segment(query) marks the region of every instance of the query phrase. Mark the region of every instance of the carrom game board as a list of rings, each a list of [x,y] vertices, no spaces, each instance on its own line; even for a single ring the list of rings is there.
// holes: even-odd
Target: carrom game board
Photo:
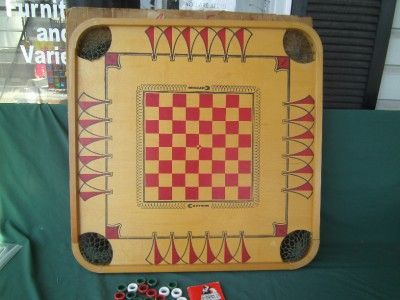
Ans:
[[[92,18],[76,27],[69,39],[68,59],[72,246],[75,257],[85,268],[98,272],[141,272],[286,269],[298,268],[310,262],[317,252],[319,240],[322,103],[322,47],[318,37],[311,27],[301,22],[171,19],[167,20],[102,18]]]

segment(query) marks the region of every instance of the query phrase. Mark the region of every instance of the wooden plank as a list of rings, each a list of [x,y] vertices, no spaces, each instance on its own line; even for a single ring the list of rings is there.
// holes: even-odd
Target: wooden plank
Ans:
[[[400,65],[400,50],[399,52],[400,46],[400,28],[398,29],[392,29],[386,59],[385,64],[394,65]]]
[[[380,88],[379,92],[378,99],[389,99],[400,100],[400,66],[385,66],[383,74]]]

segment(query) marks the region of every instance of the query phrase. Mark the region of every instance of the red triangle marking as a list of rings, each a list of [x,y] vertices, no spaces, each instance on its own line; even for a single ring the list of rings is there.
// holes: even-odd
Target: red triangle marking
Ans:
[[[85,201],[91,198],[99,195],[107,193],[104,191],[97,191],[95,192],[80,192],[79,195],[81,199]]]
[[[241,237],[242,249],[242,263],[244,263],[248,261],[251,257],[247,250],[245,245],[243,236]]]
[[[97,137],[93,138],[79,138],[79,142],[82,146],[86,146],[92,143],[102,140],[103,140],[105,139],[100,137]]]
[[[154,30],[155,30],[154,26],[152,26],[148,27],[145,31],[145,32],[149,39],[152,51],[154,52]]]
[[[238,30],[237,30],[235,34],[236,38],[237,37],[242,53],[243,54],[244,38],[244,29],[242,28]]]
[[[79,160],[85,165],[91,162],[92,161],[102,158],[104,158],[104,156],[79,156]]]
[[[217,32],[217,34],[221,42],[223,47],[224,53],[226,53],[226,28],[223,28]]]
[[[206,241],[207,245],[207,263],[209,264],[213,262],[216,258],[213,252],[212,251],[209,241],[208,236]]]
[[[292,121],[296,121],[309,122],[313,122],[314,120],[314,118],[311,113],[307,113],[307,114],[303,116],[296,119],[290,120]]]
[[[189,53],[191,49],[190,48],[190,27],[186,27],[182,32],[182,36],[184,37],[188,50]]]
[[[304,167],[291,172],[289,173],[313,173],[313,168],[312,170],[311,166],[307,165]]]
[[[194,264],[198,259],[198,257],[194,250],[192,243],[191,237],[189,243],[189,264]]]
[[[313,186],[308,182],[306,182],[306,183],[302,185],[295,188],[289,190],[304,191],[311,191],[313,190]]]
[[[204,43],[207,54],[208,52],[208,28],[206,27],[204,28],[200,31],[200,35]]]
[[[181,259],[181,258],[176,249],[173,237],[172,238],[172,264],[177,264]]]
[[[164,35],[166,36],[169,46],[170,50],[172,50],[172,27],[171,26],[167,27],[164,31]]]
[[[79,125],[83,128],[85,129],[92,125],[105,121],[102,119],[82,119],[84,120],[79,120]]]
[[[80,101],[79,103],[79,107],[84,111],[92,107],[93,106],[98,105],[104,103],[100,101]]]
[[[154,260],[155,264],[160,264],[163,260],[163,259],[160,253],[157,243],[156,238],[154,238]]]
[[[315,102],[313,98],[314,97],[308,96],[304,98],[293,102],[290,102],[290,104],[314,104]]]
[[[291,155],[292,156],[314,156],[314,155],[313,151],[309,148],[307,148],[301,151]]]
[[[100,173],[102,174],[79,174],[79,177],[81,181],[86,182],[98,177],[103,176],[104,176],[104,173]]]
[[[291,137],[290,139],[313,139],[314,137],[311,131],[309,130],[307,130],[307,131],[299,135]]]
[[[229,263],[233,258],[233,257],[228,247],[226,239],[224,241],[224,263]]]

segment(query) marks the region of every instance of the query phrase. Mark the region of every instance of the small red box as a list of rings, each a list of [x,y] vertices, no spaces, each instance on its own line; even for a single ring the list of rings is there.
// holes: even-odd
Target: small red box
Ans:
[[[210,282],[212,283],[200,284],[202,285],[191,286],[187,288],[188,295],[190,300],[225,300],[220,283],[218,282]]]

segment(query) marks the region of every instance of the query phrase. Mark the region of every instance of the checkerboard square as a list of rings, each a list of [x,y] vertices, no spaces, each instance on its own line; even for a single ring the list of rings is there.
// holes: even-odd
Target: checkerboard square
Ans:
[[[186,119],[189,120],[199,120],[200,115],[200,111],[199,108],[195,107],[187,107],[186,110]]]
[[[199,124],[199,133],[202,134],[211,134],[212,132],[212,127],[213,129],[212,122],[210,121],[200,121]]]
[[[198,173],[199,171],[199,161],[195,160],[188,160],[186,161],[186,165],[185,167],[186,173]]]
[[[225,188],[223,187],[213,187],[212,190],[212,196],[213,200],[221,200],[225,199]]]
[[[239,131],[239,122],[237,121],[227,121],[226,124],[226,133],[229,134],[237,134]]]
[[[172,159],[175,160],[185,160],[186,158],[186,148],[184,147],[173,147],[172,150]]]
[[[251,198],[251,187],[239,187],[238,190],[238,199],[241,200],[250,200]]]
[[[200,108],[200,115],[199,120],[206,121],[212,121],[213,114],[213,108]]]
[[[159,105],[159,94],[157,93],[146,93],[145,100],[146,106],[149,107],[158,107]]]
[[[251,121],[251,115],[252,117],[251,109],[252,108],[239,108],[239,121]]]
[[[145,183],[146,187],[157,187],[159,184],[159,175],[157,174],[146,174],[145,177]]]
[[[249,134],[240,134],[239,137],[239,147],[251,147],[251,135]]]
[[[170,147],[160,147],[159,150],[158,159],[161,160],[172,160],[172,148]]]
[[[146,147],[145,158],[147,160],[158,160],[159,158],[159,148],[155,147]]]
[[[206,174],[211,173],[212,169],[212,160],[204,160],[199,162],[199,173],[204,174]]]
[[[226,107],[239,107],[239,95],[235,95],[229,94],[226,97]]]
[[[188,173],[190,174],[185,174],[185,182],[186,186],[191,187],[195,187],[199,186],[199,181],[198,174],[192,174]]]
[[[171,147],[172,145],[172,139],[173,135],[171,134],[160,134],[159,137],[159,146],[162,147]]]
[[[186,122],[184,121],[179,121],[173,120],[172,123],[172,133],[186,133]]]
[[[199,174],[199,185],[200,187],[204,187],[211,186],[212,184],[212,175],[210,174]]]
[[[200,134],[199,137],[199,146],[203,147],[212,147],[212,135],[210,134]]]
[[[160,160],[159,163],[159,173],[172,173],[172,161],[169,160],[165,161],[164,160]]]
[[[213,137],[213,147],[225,147],[226,143],[225,142],[226,135],[222,134],[214,134]]]
[[[189,147],[197,147],[199,144],[199,135],[197,134],[187,134],[186,137],[186,146]]]
[[[177,187],[184,187],[185,185],[185,174],[172,174],[172,186]]]
[[[159,187],[158,192],[158,196],[159,200],[172,200],[172,187]]]
[[[173,106],[176,107],[186,107],[186,94],[173,94]]]
[[[162,120],[172,120],[173,116],[173,112],[172,107],[160,107],[159,110],[159,119]]]
[[[200,94],[200,107],[212,107],[213,105],[213,95],[211,94]]]
[[[213,121],[212,128],[212,133],[215,134],[223,134],[225,137],[226,129],[226,122],[224,121]]]
[[[210,148],[201,148],[199,151],[199,160],[211,160],[212,158],[212,149]]]
[[[199,121],[186,121],[186,133],[191,134],[199,134]]]
[[[183,173],[185,169],[185,161],[183,160],[173,160],[172,163],[172,173]]]
[[[173,120],[175,121],[179,120],[182,121],[186,121],[186,108],[184,107],[174,107],[173,110]]]
[[[223,161],[213,160],[212,163],[212,172],[215,173],[225,173],[225,161]]]
[[[237,160],[238,158],[238,149],[236,148],[226,148],[225,151],[225,159],[228,160]]]
[[[226,109],[224,108],[213,108],[213,114],[212,112],[213,120],[214,121],[225,121],[226,117]]]
[[[185,190],[185,195],[187,200],[198,200],[199,198],[198,187],[186,187]]]
[[[225,185],[228,186],[237,186],[238,184],[238,174],[225,174]]]
[[[251,173],[251,161],[239,161],[239,173]]]
[[[146,134],[147,133],[158,133],[159,131],[159,121],[157,120],[146,120],[145,127]]]

